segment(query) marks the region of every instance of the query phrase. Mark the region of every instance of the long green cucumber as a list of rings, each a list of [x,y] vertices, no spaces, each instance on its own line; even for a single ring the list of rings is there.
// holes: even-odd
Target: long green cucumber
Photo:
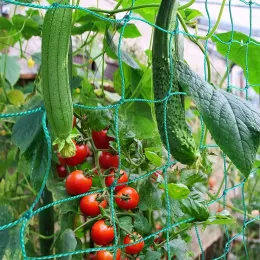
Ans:
[[[61,144],[61,148],[63,148],[67,139],[71,133],[72,129],[73,113],[73,107],[70,87],[69,78],[69,72],[68,57],[70,42],[72,18],[72,9],[62,8],[52,8],[46,12],[43,25],[42,38],[42,83],[44,102],[48,121],[51,128],[51,131],[57,139],[57,144]],[[65,157],[71,156],[71,151],[63,151],[62,155]]]
[[[174,158],[184,164],[188,164],[189,165],[195,162],[198,156],[198,150],[189,128],[185,120],[185,112],[182,100],[184,98],[179,95],[173,95],[168,99],[167,106],[166,118],[168,138],[170,147],[170,151]],[[169,92],[170,86],[171,73],[175,73],[175,67],[177,59],[182,59],[183,52],[182,49],[176,51],[176,45],[178,41],[177,37],[173,36],[171,49],[169,48],[170,38],[170,34],[163,32],[159,29],[155,29],[153,40],[152,62],[153,66],[153,73],[154,95],[156,100],[165,98]],[[157,16],[156,25],[169,31],[175,30],[176,26],[176,17],[179,0],[162,0]],[[155,109],[157,122],[162,142],[166,145],[166,137],[164,129],[164,102],[155,103]],[[181,90],[177,82],[175,74],[171,91],[172,92],[179,92]],[[171,72],[170,63],[170,52],[172,52],[173,62],[173,69]]]

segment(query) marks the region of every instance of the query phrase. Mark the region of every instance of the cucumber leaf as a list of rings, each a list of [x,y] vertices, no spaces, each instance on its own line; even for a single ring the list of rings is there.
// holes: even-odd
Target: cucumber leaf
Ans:
[[[184,169],[182,170],[181,171],[181,175],[180,182],[183,184],[187,185],[188,187],[192,187],[195,183],[207,181],[208,177],[206,174],[199,170],[199,171],[194,170],[196,169]]]
[[[216,143],[229,158],[245,177],[248,177],[253,166],[256,155],[260,142],[260,113],[252,106],[250,102],[242,99],[235,95],[219,89],[216,89],[207,82],[203,80],[195,73],[185,63],[179,62],[177,68],[178,79],[179,83],[184,90],[194,101],[205,123]]]

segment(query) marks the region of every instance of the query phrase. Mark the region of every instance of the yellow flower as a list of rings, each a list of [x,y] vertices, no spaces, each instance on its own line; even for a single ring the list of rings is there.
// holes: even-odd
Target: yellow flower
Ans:
[[[32,58],[31,56],[30,58],[29,58],[27,63],[29,68],[33,68],[35,64],[35,62]]]
[[[80,89],[78,88],[76,88],[76,93],[80,94],[78,93],[80,93]]]

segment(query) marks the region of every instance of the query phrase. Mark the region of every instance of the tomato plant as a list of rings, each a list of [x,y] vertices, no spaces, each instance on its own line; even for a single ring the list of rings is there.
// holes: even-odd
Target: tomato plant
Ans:
[[[115,180],[116,178],[117,180],[117,184],[119,184],[124,183],[128,181],[128,178],[127,173],[121,170],[119,176],[116,172],[115,174],[115,170],[111,170],[109,174],[105,179],[105,183],[107,187],[110,187],[113,183]],[[115,189],[116,192],[124,188],[125,186],[126,188],[126,184],[124,185],[116,186]]]
[[[83,171],[79,170],[78,170],[71,172],[68,176],[66,180],[66,189],[69,195],[77,195],[82,194],[88,192],[92,185],[92,178],[84,175]]]
[[[127,210],[133,209],[137,207],[139,202],[139,195],[137,191],[133,188],[129,187],[126,187],[117,192],[115,201],[120,208]]]
[[[162,0],[153,4],[152,11],[144,5],[129,6],[131,1],[119,1],[114,10],[96,9],[91,13],[75,5],[84,3],[78,0],[72,8],[56,8],[57,3],[47,10],[26,7],[25,11],[18,14],[19,8],[15,8],[9,17],[0,17],[0,179],[0,227],[9,223],[22,223],[0,231],[0,258],[23,259],[19,241],[21,235],[25,238],[24,247],[28,257],[47,256],[86,249],[97,248],[92,252],[76,254],[75,259],[114,259],[112,250],[98,250],[100,246],[110,246],[111,242],[120,247],[116,254],[116,259],[168,259],[169,252],[171,259],[202,258],[190,249],[194,241],[192,231],[196,224],[201,229],[226,225],[233,243],[229,243],[229,250],[238,258],[259,259],[257,248],[260,197],[259,182],[260,153],[259,148],[260,113],[257,101],[260,83],[257,70],[260,66],[258,53],[260,48],[257,39],[253,39],[254,29],[251,36],[235,31],[216,33],[217,23],[204,38],[197,19],[201,12],[192,8],[193,1],[179,7],[179,2]],[[134,16],[141,16],[157,26],[148,41],[147,49],[138,54],[138,50],[128,45],[129,39],[141,36],[141,30],[133,23],[127,23],[133,16],[124,16],[124,27],[112,21],[116,14],[131,9]],[[198,67],[199,75],[194,72],[199,61],[195,56],[185,60],[190,52],[197,56],[194,43],[203,51],[207,74]],[[247,78],[243,84],[236,86],[232,79],[237,78],[232,69],[241,66],[240,81],[243,73]],[[244,246],[233,233],[241,233],[247,242],[248,253],[243,251]],[[32,54],[31,43],[42,40],[43,48]],[[222,61],[215,62],[222,55],[227,65],[225,75],[222,67],[218,68]],[[173,228],[168,228],[169,244],[168,249],[165,228],[169,220]],[[210,42],[209,51],[204,52],[202,39]],[[24,63],[27,59],[30,74],[24,75]],[[75,155],[64,153],[65,148],[75,148]],[[218,258],[223,252],[224,244],[212,258]],[[212,45],[219,54],[211,60]],[[130,246],[122,247],[142,238],[146,240]],[[182,36],[186,38],[185,44],[191,51],[185,53]],[[116,228],[118,241],[114,241],[113,220]],[[196,34],[192,38],[189,26],[196,29]],[[22,235],[21,228],[28,218],[28,223]],[[232,195],[225,204],[223,200],[228,193]],[[12,54],[13,49],[18,49],[19,57]],[[165,31],[177,32],[169,37]],[[164,230],[160,234],[152,235],[159,230]],[[124,50],[119,51],[117,46],[123,46]],[[225,6],[224,0],[219,17]],[[112,192],[111,185],[117,183]],[[224,91],[227,83],[229,92]],[[243,96],[251,101],[242,100]],[[112,67],[114,72],[109,76]],[[181,25],[178,31],[176,25]]]
[[[65,164],[67,164],[69,166],[76,166],[84,162],[86,159],[90,154],[90,150],[87,145],[83,144],[75,144],[76,148],[76,154],[73,156],[68,158],[64,158]]]
[[[131,254],[137,254],[141,252],[143,250],[144,246],[144,241],[141,241],[141,242],[134,244],[130,246],[125,247],[125,249],[126,253]],[[139,234],[134,233],[134,235],[133,236],[127,235],[124,238],[124,244],[130,244],[138,240],[142,239],[142,236]]]
[[[66,168],[67,167],[61,164],[57,164],[56,167],[57,172],[59,177],[61,178],[65,178],[68,174],[68,172]]]
[[[96,148],[101,149],[108,149],[109,147],[109,142],[114,140],[114,138],[107,136],[107,130],[104,130],[100,131],[92,131],[92,135],[93,141],[96,147]]]
[[[97,221],[92,227],[91,232],[91,238],[95,244],[100,245],[108,245],[114,238],[114,232],[113,227],[109,224],[105,223],[108,221],[102,219],[102,220]]]
[[[108,251],[104,250],[100,250],[102,251],[98,251],[96,257],[97,260],[112,260],[114,259],[113,255],[113,252]],[[119,248],[116,253],[116,258],[115,258],[116,260],[120,260],[121,256],[121,251]]]
[[[102,198],[102,195],[100,194],[89,194],[91,195],[84,196],[80,201],[80,209],[81,211],[84,215],[93,217],[99,215],[100,213],[100,208],[98,207],[106,208],[107,204],[107,203],[106,199]]]
[[[102,152],[100,156],[99,157],[99,163],[101,168],[108,169],[112,167],[117,168],[118,168],[119,163],[119,159],[118,155],[115,154],[115,155],[108,152]]]

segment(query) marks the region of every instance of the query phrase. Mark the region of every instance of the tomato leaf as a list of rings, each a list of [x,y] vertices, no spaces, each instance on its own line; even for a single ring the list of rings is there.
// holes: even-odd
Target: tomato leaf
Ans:
[[[185,169],[181,170],[181,176],[180,181],[181,183],[187,185],[185,186],[191,187],[196,183],[201,182],[205,182],[208,178],[208,176],[206,174],[199,170],[200,171],[196,171],[195,169]]]
[[[260,46],[253,43],[260,44],[260,43],[252,38],[250,38],[250,42],[247,44],[249,40],[249,36],[244,34],[240,32],[234,31],[235,32],[230,31],[230,32],[221,33],[217,34],[212,37],[212,41],[216,43],[217,51],[226,58],[228,52],[228,59],[232,61],[236,64],[240,66],[243,70],[245,77],[247,76],[247,68],[249,72],[248,75],[248,80],[250,84],[260,84],[259,70],[260,72],[260,60],[258,59],[258,55],[260,51]],[[260,89],[258,86],[254,88],[260,94]],[[232,38],[232,42],[229,44],[224,44],[229,42]],[[248,63],[246,63],[246,53],[247,57]],[[233,34],[233,39],[232,37]]]
[[[119,225],[120,226],[131,233],[132,233],[133,228],[132,221],[132,217],[130,216],[123,216],[119,218],[118,217]],[[122,236],[125,236],[127,234],[126,231],[122,230],[121,229],[122,233]]]
[[[57,242],[57,245],[58,253],[66,253],[75,251],[77,245],[77,241],[75,235],[75,233],[70,229],[66,229],[60,236]],[[63,260],[71,260],[72,258],[72,256],[64,256],[60,258]]]
[[[160,260],[161,258],[161,253],[156,251],[147,251],[144,257],[144,258],[141,259],[148,260]]]
[[[112,114],[110,110],[106,109],[107,110],[91,110],[87,111],[87,123],[90,128],[91,126],[91,129],[96,131],[100,131],[104,129],[109,126],[110,126],[111,122],[111,121],[113,118]]]
[[[191,260],[192,259],[189,255],[189,249],[187,243],[179,237],[178,239],[171,240],[169,243],[169,244],[171,251],[171,257],[175,257],[177,259],[187,260]],[[167,246],[165,243],[164,248],[167,252]]]
[[[150,234],[150,233],[152,229],[151,223],[150,225],[148,221],[140,212],[140,214],[136,214],[134,218],[134,225],[135,231],[141,234],[142,235],[146,235]]]
[[[204,221],[208,219],[209,215],[208,207],[207,206],[206,202],[203,198],[201,193],[197,191],[192,191],[186,199],[180,200],[178,202],[180,207],[183,212],[193,217],[198,221]]]
[[[146,180],[141,184],[139,192],[140,200],[138,207],[142,210],[147,210],[160,209],[162,205],[162,202],[160,198],[160,195],[157,188],[156,188],[151,184],[150,180]]]
[[[172,183],[168,183],[168,188],[169,196],[174,199],[178,200],[187,198],[190,193],[190,191],[186,185],[180,183],[178,184]],[[161,184],[160,187],[161,188],[165,189],[165,185],[163,184]]]
[[[220,225],[230,224],[234,224],[236,223],[236,219],[232,216],[230,214],[227,210],[222,210],[224,211],[220,212],[213,216],[211,216],[202,224],[207,225],[217,224]]]
[[[253,166],[256,155],[256,153],[260,143],[260,114],[258,110],[252,106],[250,102],[242,99],[235,95],[219,89],[215,89],[212,85],[203,80],[185,64],[180,62],[177,67],[178,72],[178,80],[181,86],[194,101],[205,123],[216,143],[230,159],[239,170],[243,173],[245,177],[248,177]]]

